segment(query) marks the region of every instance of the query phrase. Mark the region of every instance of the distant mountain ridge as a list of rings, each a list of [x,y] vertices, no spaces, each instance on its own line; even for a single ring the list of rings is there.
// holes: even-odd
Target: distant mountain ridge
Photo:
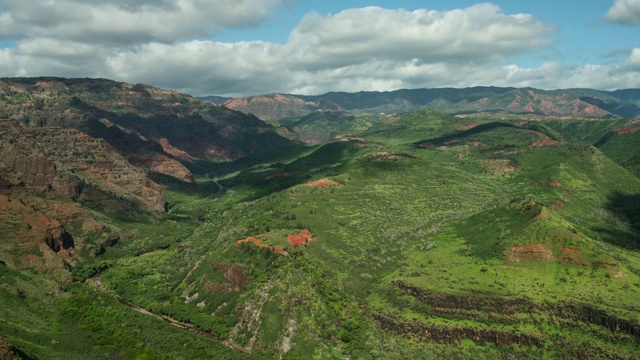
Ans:
[[[272,94],[230,99],[223,103],[227,108],[253,114],[264,120],[279,120],[290,117],[302,117],[314,111],[364,111],[386,113],[410,112],[425,108],[452,115],[482,113],[528,114],[550,116],[623,117],[629,119],[640,118],[640,89],[631,89],[610,91],[579,89],[542,90],[530,88],[493,87],[474,87],[470,88],[405,89],[386,92],[332,92],[315,96],[280,94]],[[220,102],[223,98],[209,97],[213,101]]]
[[[252,116],[198,100],[188,95],[141,84],[131,84],[102,79],[26,78],[0,79],[0,117],[13,119],[32,126],[57,126],[76,129],[93,137],[103,138],[113,146],[123,155],[129,158],[131,154],[150,156],[157,154],[183,161],[195,158],[219,161],[234,160],[269,148],[289,144],[289,140],[278,135],[273,127]]]

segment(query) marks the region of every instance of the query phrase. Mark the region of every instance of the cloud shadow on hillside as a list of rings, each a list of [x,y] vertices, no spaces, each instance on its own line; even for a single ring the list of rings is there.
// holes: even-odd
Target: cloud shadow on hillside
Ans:
[[[619,192],[614,192],[609,198],[605,205],[605,209],[609,214],[613,221],[610,227],[604,228],[598,227],[593,229],[601,234],[603,240],[615,245],[634,250],[640,250],[640,194],[631,194]]]

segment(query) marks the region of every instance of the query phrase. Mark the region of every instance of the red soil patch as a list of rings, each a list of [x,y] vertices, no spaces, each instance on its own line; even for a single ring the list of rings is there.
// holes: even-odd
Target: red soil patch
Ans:
[[[559,187],[563,185],[559,182],[554,180],[552,182],[551,180],[550,186],[553,187]]]
[[[249,269],[243,267],[238,265],[234,265],[216,264],[217,265],[209,264],[212,268],[222,273],[223,278],[229,281],[228,283],[214,283],[207,280],[205,281],[204,288],[205,292],[212,293],[224,291],[227,292],[239,292],[243,290],[244,286],[249,283]]]
[[[529,147],[538,147],[551,146],[557,143],[557,141],[556,140],[546,139],[548,140],[543,140],[537,141],[530,145]]]
[[[292,244],[290,248],[292,248],[295,246],[299,246],[304,245],[309,242],[313,241],[313,239],[310,234],[308,230],[304,229],[306,230],[302,230],[296,235],[289,235],[288,237],[288,241]]]
[[[547,212],[545,211],[547,210],[542,210],[538,215],[533,218],[536,219],[540,219],[547,218],[549,216]]]
[[[526,111],[530,112],[534,112],[534,107],[533,109],[534,104],[531,102],[529,102],[524,108]]]
[[[483,143],[478,141],[474,141],[473,143],[472,141],[472,145],[475,147],[487,147],[489,146]]]
[[[477,126],[475,123],[472,123],[467,125],[461,124],[459,124],[456,128],[457,130],[462,131],[468,130],[473,128]]]
[[[534,243],[524,246],[516,246],[512,247],[506,257],[509,262],[518,262],[525,259],[547,262],[556,260],[571,263],[580,266],[589,266],[593,264],[586,259],[579,248],[565,248],[562,242],[559,244],[561,248],[560,254],[556,257],[554,257],[553,252],[540,243]]]
[[[514,167],[509,165],[509,160],[505,159],[499,159],[495,160],[487,160],[483,161],[486,166],[486,171],[495,174],[512,173],[518,170]]]
[[[640,131],[640,128],[636,128],[624,127],[623,128],[619,128],[615,130],[616,133],[620,135],[621,134],[630,133],[634,133],[638,131]]]
[[[447,147],[445,146],[439,146],[441,147],[437,147],[436,149],[442,151],[447,149]]]
[[[244,243],[252,242],[256,245],[261,248],[266,248],[276,253],[278,253],[285,256],[288,256],[288,254],[282,247],[265,245],[261,243],[261,240],[255,237],[249,236],[251,237],[249,237],[245,239],[236,241],[233,245],[238,246]],[[262,233],[261,235],[257,235],[260,236],[264,236]]]
[[[507,259],[512,262],[517,262],[523,259],[529,259],[541,261],[553,261],[553,255],[552,251],[546,248],[540,243],[533,243],[525,246],[516,246],[512,247],[507,255]]]
[[[319,188],[332,187],[341,186],[342,184],[332,180],[328,179],[318,179],[320,180],[313,181],[303,184],[303,186],[309,187],[314,186]]]
[[[419,148],[428,149],[434,149],[435,147],[435,145],[431,143],[426,143],[418,145]]]
[[[239,246],[244,243],[253,243],[261,249],[265,248],[282,255],[286,256],[290,255],[280,246],[270,246],[262,243],[262,239],[259,239],[265,236],[265,234],[261,234],[254,237],[250,236],[244,239],[236,241],[234,244],[235,246]],[[288,235],[288,240],[290,244],[289,249],[291,250],[296,247],[304,245],[314,240],[311,235],[310,231],[306,229],[301,231],[297,234]]]
[[[446,145],[448,145],[460,143],[461,140],[459,139],[455,139],[451,140],[443,143]]]
[[[294,175],[293,173],[277,173],[265,177],[265,180],[269,180],[282,177],[290,177]]]
[[[588,266],[592,265],[592,263],[583,259],[579,256],[581,252],[579,248],[563,248],[561,253],[557,260],[570,263],[580,266]]]

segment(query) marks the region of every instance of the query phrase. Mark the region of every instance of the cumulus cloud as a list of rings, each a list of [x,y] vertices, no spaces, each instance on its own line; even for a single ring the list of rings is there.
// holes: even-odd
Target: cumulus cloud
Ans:
[[[208,37],[210,33],[224,27],[245,27],[255,25],[265,18],[277,7],[289,4],[291,0],[238,0],[234,1],[218,0],[136,0],[132,1],[114,0],[101,1],[93,0],[34,0],[30,1],[18,0],[2,0],[0,9],[5,9],[0,15],[0,37],[33,38],[52,38],[86,43],[121,46],[155,41],[168,43],[192,37]]]
[[[24,13],[12,11],[0,15],[0,33],[10,37],[10,22],[33,27],[18,38],[18,47],[0,50],[0,76],[30,76],[101,77],[136,83],[145,83],[199,95],[243,96],[274,92],[317,94],[331,91],[392,90],[400,88],[437,87],[464,87],[480,85],[511,86],[529,86],[542,88],[587,87],[606,89],[637,87],[640,82],[640,48],[632,51],[624,63],[575,67],[550,62],[534,68],[525,68],[513,63],[513,56],[552,46],[548,36],[558,30],[528,14],[505,14],[496,5],[484,4],[448,11],[386,9],[374,7],[347,10],[331,15],[307,14],[292,31],[286,43],[282,44],[261,41],[217,42],[197,35],[219,27],[240,26],[258,21],[276,6],[287,4],[286,0],[249,0],[230,2],[195,0],[101,0],[58,0],[56,4],[78,5],[93,23],[76,17],[78,13],[62,11],[59,17],[47,18],[25,8]],[[221,14],[240,12],[248,5],[256,5],[254,15],[225,19]],[[190,18],[189,8],[197,5],[204,14]],[[0,0],[0,5],[20,6],[24,1]],[[156,21],[177,31],[173,33],[155,27]],[[47,6],[52,1],[35,0],[37,7]],[[220,13],[211,17],[215,3]],[[133,18],[140,19],[146,27],[136,23]],[[54,34],[44,37],[45,30]]]
[[[640,25],[640,0],[615,0],[615,2],[605,15],[605,20],[612,22],[630,25]]]
[[[336,15],[324,16],[313,14],[306,16],[291,34],[288,45],[293,48],[300,62],[306,66],[331,67],[349,65],[373,58],[395,60],[418,59],[425,62],[448,61],[467,61],[475,59],[519,53],[552,44],[545,36],[555,31],[554,27],[541,22],[534,17],[526,14],[506,15],[501,12],[500,8],[492,4],[480,4],[467,8],[443,12],[423,10],[418,10],[411,12],[404,10],[392,10],[375,7],[346,10]]]

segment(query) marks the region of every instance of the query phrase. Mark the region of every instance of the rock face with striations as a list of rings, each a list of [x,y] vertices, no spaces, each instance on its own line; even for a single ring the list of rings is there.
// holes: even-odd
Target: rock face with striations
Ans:
[[[104,139],[126,158],[133,154],[153,158],[159,155],[184,163],[196,158],[217,161],[227,161],[291,145],[291,141],[279,135],[274,127],[253,116],[202,101],[187,95],[140,84],[135,85],[100,79],[25,78],[0,80],[0,95],[4,100],[0,102],[0,115],[33,126],[57,126],[76,129],[92,137]],[[176,164],[159,169],[179,179],[188,179],[190,175],[185,175],[186,168],[178,168]],[[145,162],[154,166],[158,161]]]
[[[55,252],[59,252],[63,249],[69,249],[75,246],[73,237],[69,234],[62,224],[56,221],[51,221],[47,228],[43,241],[46,243],[49,248]]]
[[[165,202],[161,187],[149,179],[143,171],[133,166],[105,141],[92,138],[75,130],[56,127],[38,127],[26,126],[14,120],[0,120],[0,161],[17,176],[18,176],[27,187],[38,188],[44,191],[54,191],[60,195],[75,201],[86,200],[91,202],[91,191],[87,192],[87,188],[93,188],[93,193],[98,192],[139,203],[142,207],[151,210],[163,211]]]

